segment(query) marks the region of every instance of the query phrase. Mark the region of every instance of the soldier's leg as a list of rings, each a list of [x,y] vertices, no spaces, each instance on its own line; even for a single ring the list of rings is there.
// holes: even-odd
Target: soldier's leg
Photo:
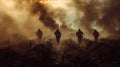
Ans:
[[[99,37],[95,37],[95,42],[97,42],[97,38]]]
[[[98,41],[98,37],[96,37],[96,43]]]
[[[56,36],[56,42],[58,42],[58,38]]]
[[[81,44],[81,38],[79,38],[78,41],[79,44]]]
[[[58,45],[60,41],[60,36],[57,40]]]
[[[57,36],[56,38],[56,43],[57,41]]]

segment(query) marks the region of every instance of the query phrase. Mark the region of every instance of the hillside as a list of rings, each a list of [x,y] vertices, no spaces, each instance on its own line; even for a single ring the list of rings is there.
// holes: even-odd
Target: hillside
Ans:
[[[16,45],[2,48],[0,48],[0,67],[120,67],[120,49],[120,41],[118,40],[110,40],[104,39],[99,42],[98,43],[87,40],[83,42],[85,42],[87,43],[85,47],[83,47],[77,44],[77,43],[70,39],[67,40],[63,41],[61,44],[57,45],[52,42],[54,41],[47,41],[43,43],[33,44],[30,43],[25,46],[26,45],[22,45],[22,42],[20,45]]]

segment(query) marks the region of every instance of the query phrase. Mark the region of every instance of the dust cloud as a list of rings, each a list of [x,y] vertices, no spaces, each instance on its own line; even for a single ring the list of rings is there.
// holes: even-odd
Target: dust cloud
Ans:
[[[80,28],[84,33],[85,38],[87,38],[91,39],[92,37],[92,36],[93,29],[97,29],[100,32],[101,38],[108,38],[119,39],[120,27],[120,18],[119,20],[120,14],[120,0],[115,1],[113,0],[66,0],[68,1],[62,0],[0,0],[0,40],[1,42],[9,39],[14,41],[14,40],[18,39],[19,40],[35,39],[36,38],[35,34],[36,30],[40,28],[44,33],[44,36],[48,35],[52,35],[53,37],[53,32],[58,28],[60,28],[63,33],[63,36],[66,36],[64,35],[75,37],[75,31]],[[46,33],[49,32],[50,32],[50,34]]]

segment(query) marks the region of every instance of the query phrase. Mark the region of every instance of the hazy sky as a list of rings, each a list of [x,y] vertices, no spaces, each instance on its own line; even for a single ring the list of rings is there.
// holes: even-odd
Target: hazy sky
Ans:
[[[106,38],[108,37],[117,38],[115,37],[119,38],[120,30],[120,0],[0,0],[0,40],[3,41],[8,39],[9,38],[16,39],[18,36],[18,39],[34,39],[36,30],[39,28],[47,35],[53,34],[52,33],[56,30],[54,29],[60,28],[66,35],[73,34],[74,36],[74,32],[79,28],[85,33],[85,37],[87,38],[91,38],[93,30],[93,29],[97,29],[100,33],[102,38],[103,37]],[[47,34],[45,33],[50,32],[50,34]],[[66,29],[63,29],[64,28]]]

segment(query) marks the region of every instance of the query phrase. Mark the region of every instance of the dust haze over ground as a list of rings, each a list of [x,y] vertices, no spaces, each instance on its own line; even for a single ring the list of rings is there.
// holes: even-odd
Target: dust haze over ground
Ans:
[[[54,31],[58,28],[60,28],[64,35],[63,36],[63,37],[67,35],[68,36],[73,36],[69,38],[75,37],[75,31],[80,28],[84,33],[84,37],[90,39],[94,38],[92,36],[93,29],[97,29],[100,32],[101,38],[111,38],[115,39],[115,38],[119,39],[120,27],[120,18],[119,20],[120,14],[120,0],[115,0],[117,1],[111,0],[0,0],[0,41],[4,41],[9,39],[14,41],[14,40],[18,41],[15,39],[22,40],[34,39],[36,38],[35,33],[38,28],[39,28],[44,32],[44,36],[48,35],[52,35],[53,36]],[[48,32],[50,32],[50,34],[45,34]]]
[[[120,4],[120,0],[0,0],[0,67],[120,67],[120,35]],[[84,33],[84,37],[82,40],[81,44],[78,44],[76,35],[76,31],[80,28]],[[57,44],[55,38],[54,33],[57,28],[60,28],[61,34],[62,32],[61,40],[59,44]],[[93,39],[94,38],[92,34],[94,29],[97,29],[100,34],[100,39],[99,37],[98,42],[94,42]],[[43,37],[41,41],[37,39],[36,32],[39,28],[41,29],[43,33]]]

